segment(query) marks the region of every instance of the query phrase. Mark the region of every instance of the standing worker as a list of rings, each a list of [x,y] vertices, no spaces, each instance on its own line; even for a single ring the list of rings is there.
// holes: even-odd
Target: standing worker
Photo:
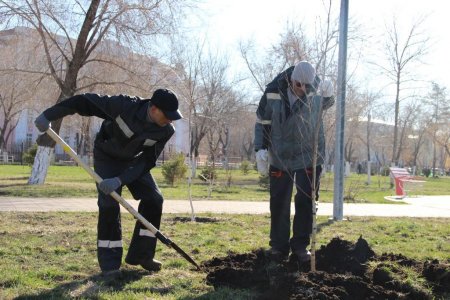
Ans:
[[[123,254],[120,206],[109,194],[114,191],[121,195],[122,186],[126,185],[135,199],[140,201],[137,211],[159,230],[162,212],[163,197],[153,177],[149,172],[156,164],[157,159],[167,142],[175,131],[171,121],[183,118],[178,109],[178,99],[172,91],[165,89],[157,89],[151,99],[143,99],[124,95],[110,96],[103,96],[96,94],[84,94],[71,97],[47,109],[35,119],[35,126],[44,133],[50,126],[50,122],[75,113],[84,116],[96,116],[104,120],[94,142],[94,170],[103,180],[97,185],[98,191],[98,205],[99,209],[97,235],[97,255],[102,274],[117,274],[120,268]],[[162,263],[154,259],[157,238],[137,220],[125,262],[131,265],[139,265],[149,271],[159,271]]]
[[[270,203],[271,221],[269,258],[280,261],[286,259],[291,249],[292,257],[302,263],[310,261],[310,254],[307,248],[310,242],[313,218],[312,209],[313,158],[316,154],[316,199],[318,199],[319,180],[325,155],[325,142],[323,130],[322,111],[334,105],[333,88],[331,82],[327,81],[320,84],[322,90],[315,94],[321,80],[316,75],[315,69],[309,62],[301,61],[299,63],[282,72],[267,85],[256,112],[257,116],[255,127],[255,147],[258,169],[262,175],[269,175],[270,187]],[[293,235],[290,239],[290,206],[294,181],[297,191],[295,198],[295,213],[293,223]],[[317,153],[314,153],[314,143],[318,143]]]

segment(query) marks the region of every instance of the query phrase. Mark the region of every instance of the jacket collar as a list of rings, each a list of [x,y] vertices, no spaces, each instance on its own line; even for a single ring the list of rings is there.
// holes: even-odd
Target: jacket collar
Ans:
[[[148,100],[143,100],[141,101],[146,103],[141,103],[141,106],[138,111],[136,115],[139,120],[144,122],[148,122],[147,119],[147,115],[150,104],[150,101]]]

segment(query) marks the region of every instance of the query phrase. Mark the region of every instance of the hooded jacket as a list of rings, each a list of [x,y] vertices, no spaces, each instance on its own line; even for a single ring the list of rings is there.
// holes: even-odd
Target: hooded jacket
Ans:
[[[294,67],[292,66],[278,75],[267,85],[264,93],[260,100],[257,112],[257,120],[255,126],[255,150],[265,149],[269,149],[269,162],[272,166],[285,171],[302,169],[312,167],[313,163],[314,153],[317,154],[316,166],[324,163],[325,149],[325,141],[323,129],[322,112],[330,107],[334,104],[334,97],[322,97],[316,94],[316,90],[321,80],[316,76],[315,81],[311,86],[307,87],[307,95],[297,99],[291,106],[288,96],[288,91],[290,83],[290,78]],[[317,145],[317,151],[315,151],[315,145]]]

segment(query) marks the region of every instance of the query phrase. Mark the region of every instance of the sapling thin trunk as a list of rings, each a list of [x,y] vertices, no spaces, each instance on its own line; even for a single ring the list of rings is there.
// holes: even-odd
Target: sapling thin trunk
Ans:
[[[322,114],[323,112],[322,105],[320,105],[320,111],[318,115],[317,121],[313,128],[314,132],[313,139],[313,157],[312,164],[313,168],[312,181],[311,197],[312,205],[312,222],[311,245],[311,271],[314,272],[316,271],[316,261],[315,257],[317,225],[316,214],[317,209],[316,204],[316,191],[317,187],[316,185],[317,179],[317,175],[316,171],[317,167],[318,145],[318,141],[320,126],[322,119]]]

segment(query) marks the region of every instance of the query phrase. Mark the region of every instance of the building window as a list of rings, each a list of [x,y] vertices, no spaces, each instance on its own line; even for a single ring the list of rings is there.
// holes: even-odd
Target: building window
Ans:
[[[32,142],[32,133],[27,133],[26,135],[26,139],[25,141],[27,150],[30,146],[31,148]]]

